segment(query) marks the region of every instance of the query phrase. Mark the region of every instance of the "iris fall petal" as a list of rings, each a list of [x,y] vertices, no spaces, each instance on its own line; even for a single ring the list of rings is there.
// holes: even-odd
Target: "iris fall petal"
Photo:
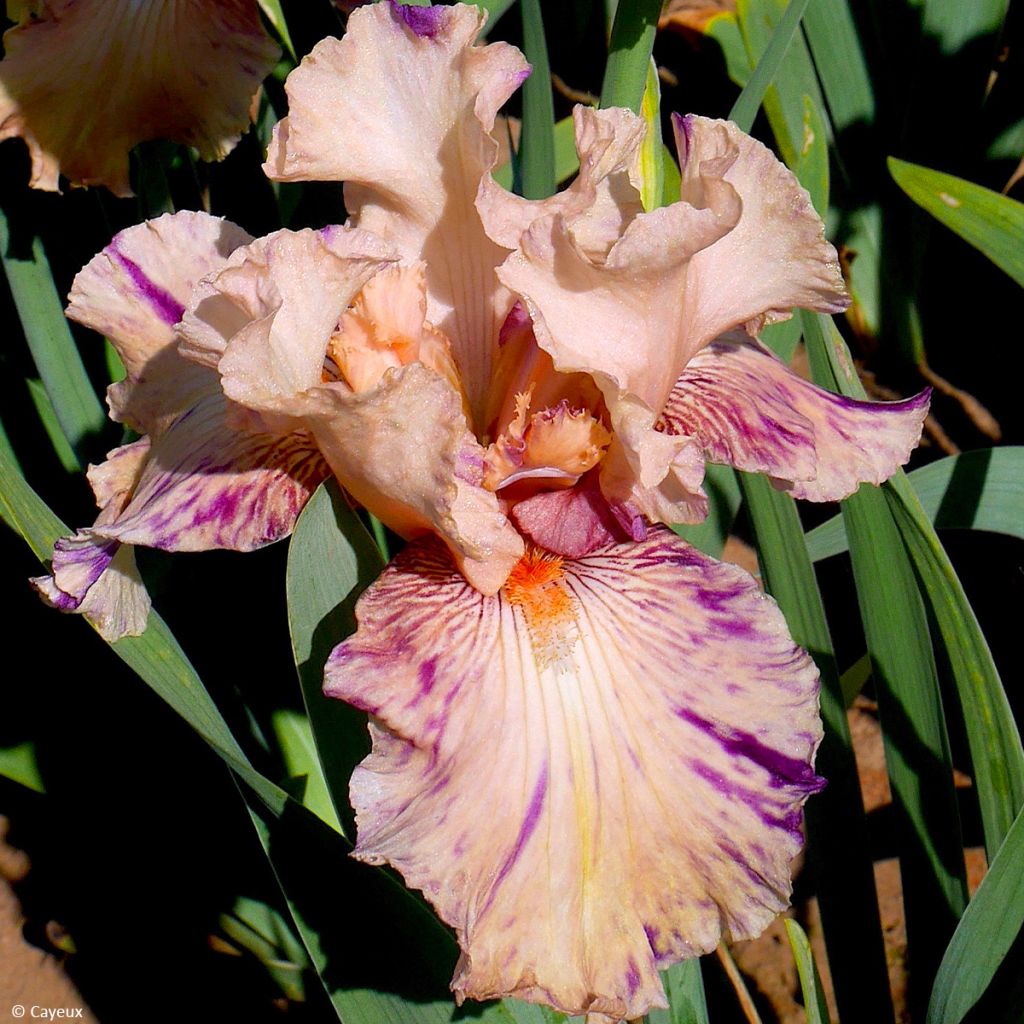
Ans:
[[[810,766],[822,730],[817,715],[817,674],[808,656],[793,644],[777,608],[745,573],[700,554],[662,528],[642,543],[607,546],[573,562],[534,552],[524,558],[497,596],[485,597],[466,585],[439,544],[423,541],[410,546],[363,595],[357,609],[359,628],[329,659],[324,690],[370,712],[373,750],[352,777],[359,834],[356,856],[373,863],[389,862],[429,898],[458,935],[463,951],[452,986],[459,998],[512,995],[610,1019],[631,1018],[666,1003],[656,969],[714,948],[724,931],[736,939],[757,934],[788,901],[790,860],[800,847],[801,805],[821,784]]]
[[[719,338],[690,361],[670,396],[658,425],[666,431],[698,439],[708,459],[747,471],[764,473],[796,497],[815,501],[838,500],[850,495],[863,482],[877,484],[889,478],[907,459],[919,440],[931,393],[927,390],[904,402],[876,403],[845,398],[817,387],[795,374],[764,347],[739,330]]]

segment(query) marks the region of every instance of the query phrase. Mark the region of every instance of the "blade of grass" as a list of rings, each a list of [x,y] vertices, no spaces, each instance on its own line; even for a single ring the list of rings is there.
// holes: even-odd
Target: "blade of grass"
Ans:
[[[343,702],[326,698],[322,692],[324,666],[332,648],[355,630],[355,603],[360,593],[380,572],[384,565],[377,547],[333,481],[318,488],[299,517],[289,547],[286,587],[288,600],[288,614],[293,654],[315,745],[331,800],[347,837],[355,836],[353,815],[348,800],[348,781],[354,766],[369,752],[366,716]]]
[[[1024,203],[951,175],[890,157],[887,164],[894,180],[912,200],[978,250],[1024,287]]]
[[[650,59],[662,4],[660,0],[631,0],[617,5],[610,38],[608,58],[601,93],[601,108],[625,107],[639,114],[645,89]]]
[[[665,167],[666,151],[662,141],[660,99],[660,85],[656,65],[653,58],[649,61],[644,92],[640,112],[647,128],[640,150],[641,198],[645,212],[662,206],[665,192]]]
[[[273,27],[288,54],[293,61],[297,61],[297,55],[289,33],[287,24],[280,0],[257,0],[264,15]]]
[[[785,918],[785,927],[799,975],[804,1004],[807,1016],[807,1024],[830,1024],[830,1017],[820,978],[811,948],[805,933],[799,924],[791,918]]]
[[[547,48],[539,0],[520,0],[524,53],[533,70],[523,86],[523,120],[519,151],[522,194],[529,199],[542,199],[554,194],[556,186],[554,139],[554,110]]]
[[[960,921],[942,960],[928,1008],[926,1024],[959,1024],[983,994],[1024,927],[1024,809],[1016,817],[979,888]],[[987,1007],[988,1020],[993,1019],[995,1007]]]
[[[26,384],[31,400],[52,448],[63,469],[69,473],[79,473],[82,467],[63,432],[48,394],[40,380],[28,378]]]
[[[1024,540],[1024,519],[1019,512],[1024,506],[1024,446],[1009,446],[1001,448],[976,450],[946,457],[909,473],[906,478],[921,505],[924,514],[936,529],[967,529],[996,532]],[[808,532],[807,544],[814,562],[844,552],[849,548],[839,515]]]
[[[794,501],[772,487],[765,477],[740,473],[739,477],[755,539],[766,590],[777,600],[796,642],[810,651],[821,674],[821,712],[826,732],[817,756],[816,769],[830,784],[806,804],[808,843],[831,963],[843,965],[855,958],[859,966],[856,974],[839,969],[833,972],[840,1013],[853,1020],[892,1021],[893,1014],[866,820],[846,713],[846,706],[825,613]]]
[[[787,52],[797,32],[809,0],[790,0],[789,4],[746,85],[730,111],[729,118],[743,130],[749,132],[767,91]]]
[[[12,237],[6,213],[0,209],[0,257],[33,359],[50,399],[64,435],[80,461],[86,462],[90,440],[102,431],[106,423],[106,416],[89,379],[69,329],[41,241],[36,235],[24,252],[12,252]]]
[[[308,717],[289,708],[279,708],[272,713],[271,722],[274,734],[280,747],[286,770],[291,779],[302,783],[302,794],[295,798],[337,832],[343,832],[330,796]]]
[[[708,1014],[700,960],[695,958],[674,965],[661,973],[670,1009],[655,1008],[649,1011],[647,1015],[648,1024],[708,1024]]]

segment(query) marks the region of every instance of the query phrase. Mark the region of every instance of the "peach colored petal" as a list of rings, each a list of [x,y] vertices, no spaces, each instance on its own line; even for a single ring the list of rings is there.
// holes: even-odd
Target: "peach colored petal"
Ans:
[[[457,999],[514,996],[603,1020],[634,1018],[666,1004],[657,969],[713,949],[725,934],[737,939],[757,935],[789,901],[791,859],[801,847],[801,805],[821,784],[810,766],[822,732],[817,713],[817,674],[808,656],[793,644],[777,607],[741,569],[715,562],[660,528],[645,543],[608,546],[574,562],[534,552],[520,562],[499,594],[487,599],[464,584],[440,545],[412,544],[365,593],[357,606],[358,632],[334,651],[326,669],[325,691],[371,713],[372,753],[353,774],[351,790],[358,826],[357,858],[391,864],[430,900],[456,932],[463,951],[452,984]]]
[[[144,434],[156,429],[165,418],[178,416],[191,394],[215,379],[177,355],[175,329],[194,288],[206,274],[222,267],[234,250],[252,240],[248,234],[230,222],[201,213],[183,212],[166,215],[120,232],[73,280],[66,315],[111,340],[126,368],[126,380],[110,387],[107,396],[113,418]]]
[[[520,53],[506,44],[473,46],[486,18],[478,9],[462,5],[434,8],[427,15],[385,1],[353,11],[343,40],[323,39],[288,78],[289,116],[277,126],[265,169],[276,180],[344,180],[346,204],[355,226],[368,229],[395,246],[406,261],[424,260],[427,270],[427,318],[449,338],[475,419],[482,416],[500,328],[512,300],[492,274],[506,252],[487,237],[474,204],[479,185],[494,163],[498,144],[489,135],[497,111],[529,70]]]
[[[60,174],[76,185],[104,185],[118,195],[129,196],[128,153],[140,141],[162,137],[197,147],[204,160],[223,159],[247,127],[252,96],[280,54],[262,27],[256,0],[165,0],[140,4],[135,0],[47,0],[31,18],[27,16],[4,36],[6,55],[0,66],[0,138],[23,137],[31,152],[33,187],[57,191]]]
[[[521,235],[519,247],[497,271],[501,280],[521,297],[532,320],[538,344],[550,355],[557,371],[589,373],[602,390],[616,439],[602,468],[602,488],[613,503],[630,505],[655,522],[693,522],[705,513],[699,445],[692,439],[679,437],[668,443],[652,427],[686,364],[723,329],[780,318],[794,304],[831,312],[845,307],[846,300],[834,250],[823,239],[823,227],[796,179],[765,148],[729,125],[692,117],[677,121],[683,165],[682,201],[669,207],[623,217],[620,235],[604,250],[585,243],[588,216],[566,205],[561,211],[535,220]]]
[[[325,377],[325,359],[337,324],[351,305],[364,316],[374,311],[394,328],[398,312],[412,326],[408,273],[390,274],[393,258],[390,250],[370,233],[357,229],[334,228],[321,231],[279,232],[236,252],[224,270],[209,277],[196,293],[182,324],[182,351],[207,363],[216,359],[225,394],[244,411],[234,422],[284,435],[309,430],[335,475],[351,494],[400,535],[410,537],[434,530],[449,543],[474,585],[493,593],[522,552],[522,542],[501,511],[495,496],[482,487],[483,451],[467,427],[460,393],[436,371],[418,362],[387,369],[367,390],[356,392],[346,382]],[[382,270],[387,276],[360,299],[361,290]],[[386,288],[397,288],[401,294],[389,299]]]

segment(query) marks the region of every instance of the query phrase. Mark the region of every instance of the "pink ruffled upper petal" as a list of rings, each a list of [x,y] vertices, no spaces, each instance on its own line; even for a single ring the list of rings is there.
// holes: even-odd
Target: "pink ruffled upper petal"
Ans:
[[[452,985],[458,999],[514,996],[617,1022],[666,1004],[656,969],[715,948],[724,931],[737,939],[757,934],[789,900],[791,859],[800,847],[801,804],[821,785],[810,765],[822,731],[817,716],[817,674],[808,656],[794,645],[775,606],[746,574],[696,552],[665,530],[638,544],[612,545],[571,563],[535,553],[524,558],[499,594],[487,599],[464,583],[439,545],[412,544],[363,595],[357,609],[359,631],[335,650],[327,666],[325,691],[371,712],[372,753],[354,773],[351,788],[359,832],[356,855],[372,863],[389,862],[426,895],[457,934],[463,951]]]
[[[482,415],[500,328],[512,301],[492,273],[507,253],[486,236],[474,203],[480,183],[496,160],[497,144],[489,135],[497,111],[529,71],[519,51],[505,44],[473,46],[486,17],[476,8],[456,4],[425,14],[387,2],[363,7],[352,14],[343,40],[323,39],[288,78],[289,116],[276,127],[265,168],[270,177],[282,180],[345,180],[345,200],[354,225],[371,231],[395,246],[405,260],[426,262],[428,319],[449,337],[474,418]]]
[[[917,444],[928,409],[930,390],[902,402],[876,403],[845,398],[814,386],[789,370],[779,359],[739,330],[716,340],[692,360],[673,388],[658,428],[697,439],[710,461],[730,464],[742,470],[769,474],[777,486],[800,498],[817,501],[839,500],[854,492],[863,481],[879,485],[904,464]]]
[[[61,173],[76,185],[105,185],[117,195],[129,196],[128,153],[138,142],[161,137],[195,146],[205,160],[221,159],[230,151],[248,124],[252,97],[281,52],[262,28],[256,0],[155,0],[141,4],[134,0],[46,0],[4,35],[6,56],[0,65],[0,139],[19,136],[28,144],[32,158],[31,186],[56,191]]]

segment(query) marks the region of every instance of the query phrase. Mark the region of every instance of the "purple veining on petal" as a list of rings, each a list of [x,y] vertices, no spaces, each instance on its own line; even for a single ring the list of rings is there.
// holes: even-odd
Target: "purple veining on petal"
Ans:
[[[406,5],[390,0],[391,9],[416,35],[426,38],[434,38],[442,27],[445,11],[443,6],[435,6],[426,7]]]
[[[635,960],[632,956],[628,956],[628,968],[626,974],[626,982],[629,995],[632,998],[639,989],[641,981],[640,973]]]
[[[766,745],[750,733],[722,726],[706,719],[687,708],[676,707],[675,714],[715,739],[728,754],[744,757],[762,766],[778,779],[808,795],[819,792],[826,784],[805,761],[790,757]]]
[[[514,847],[505,860],[492,886],[483,913],[487,910],[493,901],[501,884],[507,876],[521,855],[527,843],[535,830],[540,818],[546,798],[548,785],[548,765],[545,760],[536,784]]]
[[[168,292],[153,282],[136,262],[118,250],[115,243],[108,247],[108,251],[131,278],[136,289],[167,324],[174,325],[180,321],[184,313],[184,305]]]
[[[519,88],[530,76],[533,70],[532,66],[527,68],[514,74],[513,78],[516,84],[514,88]]]
[[[678,155],[681,165],[685,167],[692,141],[693,128],[692,123],[692,115],[683,116],[673,112],[671,116],[671,120],[675,133]]]
[[[609,502],[608,506],[617,523],[629,536],[632,540],[639,543],[647,539],[647,530],[646,525],[640,512],[631,502]]]

